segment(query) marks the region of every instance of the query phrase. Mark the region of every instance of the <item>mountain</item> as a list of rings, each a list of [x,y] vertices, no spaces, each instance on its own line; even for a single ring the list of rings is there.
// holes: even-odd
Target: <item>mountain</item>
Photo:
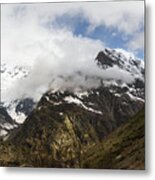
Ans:
[[[17,97],[17,98],[10,97],[14,95],[14,86],[15,86],[17,81],[23,79],[23,80],[27,78],[30,70],[30,67],[25,67],[13,65],[14,66],[8,66],[5,63],[1,65],[1,88],[2,86],[1,93],[1,99],[2,101],[0,107],[0,132],[1,130],[0,136],[3,136],[8,134],[8,129],[12,129],[15,128],[21,124],[30,113],[32,110],[35,104],[32,98],[23,98],[21,99]]]
[[[105,48],[103,51],[99,52],[95,59],[94,67],[96,65],[98,69],[101,70],[99,74],[95,73],[92,75],[80,71],[76,72],[74,76],[80,80],[81,79],[85,82],[77,88],[83,91],[93,88],[103,86],[109,86],[109,90],[117,95],[119,95],[123,90],[128,89],[126,91],[131,98],[139,98],[144,99],[144,61],[136,59],[133,55],[123,50],[119,49],[113,49]],[[26,118],[31,112],[36,105],[38,101],[31,95],[25,91],[23,91],[21,96],[20,87],[18,83],[20,79],[21,80],[26,83],[31,80],[30,75],[33,70],[33,64],[23,66],[19,65],[13,65],[9,66],[5,63],[2,63],[1,70],[1,74],[2,92],[1,90],[2,98],[1,97],[3,106],[11,117],[13,119],[18,123],[23,123]],[[62,88],[55,88],[52,83],[56,81],[61,81],[64,85],[75,80],[73,76],[64,76],[62,71],[62,74],[57,77],[51,76],[51,81],[49,83],[54,90],[62,90]],[[94,87],[90,86],[93,81]],[[83,87],[87,84],[87,88]],[[40,93],[40,98],[42,95]]]
[[[130,120],[145,107],[145,101],[144,66],[143,61],[139,60],[120,50],[103,49],[103,51],[99,52],[94,61],[94,65],[99,69],[100,74],[88,75],[82,72],[76,72],[75,76],[83,77],[86,84],[90,84],[87,82],[97,82],[97,86],[87,87],[83,85],[77,88],[56,89],[51,86],[42,96],[38,102],[35,102],[33,98],[28,97],[23,99],[16,99],[7,104],[3,101],[3,107],[10,118],[10,122],[16,122],[19,117],[24,117],[24,122],[16,125],[13,129],[6,134],[2,134],[2,145],[0,151],[0,164],[8,166],[58,167],[86,167],[93,168],[97,167],[102,168],[102,167],[106,168],[115,167],[111,164],[107,165],[101,164],[97,157],[88,154],[92,152],[104,159],[108,150],[107,159],[110,161],[109,156],[123,156],[118,149],[114,155],[112,154],[113,144],[107,148],[106,152],[100,153],[104,144],[109,143],[115,138],[112,137],[116,135],[116,141],[119,141],[116,148],[121,149],[121,143],[127,143],[132,151],[132,145],[126,135],[131,135],[132,130],[136,130],[131,125],[132,122],[139,127],[140,123],[137,123],[141,120]],[[65,83],[73,80],[72,77],[58,76]],[[140,131],[137,131],[137,135],[133,134],[136,145],[138,140]],[[84,156],[92,160],[95,164],[88,164],[86,159],[82,156]],[[123,164],[114,168],[132,168]],[[4,117],[0,122],[0,123],[6,121]],[[119,127],[122,135],[120,140]],[[137,168],[141,168],[143,166],[137,166]],[[95,147],[99,147],[99,149],[95,149]],[[144,156],[144,152],[140,155]],[[137,153],[140,150],[136,149]],[[8,112],[14,112],[9,114]],[[142,116],[140,119],[144,119]],[[126,128],[126,126],[132,128]],[[4,130],[2,125],[1,128]]]
[[[2,86],[1,97],[2,95],[1,101],[2,99],[2,106],[6,109],[8,113],[11,117],[13,119],[17,122],[19,123],[23,122],[26,117],[29,113],[31,110],[32,112],[33,104],[34,104],[32,99],[28,98],[19,99],[18,97],[14,98],[13,97],[17,90],[15,89],[14,91],[14,86],[16,85],[17,81],[22,79],[23,80],[27,78],[30,70],[30,67],[24,67],[15,65],[11,66],[7,66],[5,63],[1,65],[1,75],[2,81],[1,79]]]
[[[0,106],[0,136],[6,136],[8,133],[9,132],[13,129],[17,128],[18,126],[18,125],[10,116],[7,112],[6,108],[5,108],[2,106]]]
[[[0,151],[0,165],[3,166],[42,167],[52,167],[67,168],[72,167],[80,168],[115,169],[145,169],[145,129],[144,109],[143,109],[133,117],[99,142],[97,141],[94,143],[87,145],[83,145],[88,143],[89,135],[85,133],[85,142],[80,143],[75,134],[76,132],[70,120],[66,117],[64,124],[61,125],[61,130],[60,134],[56,134],[54,139],[51,138],[57,130],[53,127],[54,133],[50,126],[49,129],[45,129],[45,122],[43,125],[44,128],[40,129],[40,133],[37,132],[35,136],[26,139],[25,143],[23,142],[14,143],[14,140],[7,141],[1,142]],[[56,121],[55,123],[51,124],[56,126]],[[60,120],[58,123],[61,124]],[[20,141],[22,138],[20,136]]]
[[[96,146],[94,146],[87,151],[82,157],[82,166],[83,168],[112,169],[141,169],[141,170],[145,169],[145,112],[143,108],[139,113],[138,113],[130,120],[125,124],[121,126],[115,131],[109,135],[100,143]]]

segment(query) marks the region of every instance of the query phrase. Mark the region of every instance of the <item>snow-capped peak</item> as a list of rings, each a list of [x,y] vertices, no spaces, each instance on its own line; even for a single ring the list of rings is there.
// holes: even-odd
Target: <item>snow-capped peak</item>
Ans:
[[[131,74],[131,77],[132,75],[134,79],[139,79],[143,80],[144,78],[144,61],[137,58],[131,53],[124,51],[126,50],[118,49],[113,49],[105,48],[104,50],[99,52],[95,60],[96,60],[99,67],[105,70],[106,70],[113,67],[119,67],[119,69],[123,70]]]
[[[65,90],[72,90],[75,96],[72,100],[77,103],[83,97],[89,96],[91,93],[91,89],[99,88],[100,86],[105,87],[109,87],[111,90],[111,92],[121,97],[121,93],[117,89],[123,85],[121,84],[125,84],[129,90],[133,90],[130,92],[133,96],[143,98],[144,96],[144,88],[141,89],[144,83],[144,61],[137,59],[133,54],[121,49],[114,49],[106,48],[99,52],[95,60],[96,63],[94,63],[94,59],[92,56],[92,62],[91,67],[92,71],[88,68],[87,70],[81,66],[81,71],[74,71],[74,69],[68,70],[72,74],[64,73],[62,69],[62,74],[56,74],[46,73],[40,69],[41,73],[39,72],[43,77],[44,81],[42,81],[35,85],[35,89],[33,84],[36,83],[38,79],[38,70],[34,71],[35,68],[26,66],[15,66],[6,64],[2,64],[1,69],[1,74],[2,100],[3,104],[6,108],[12,118],[13,119],[19,122],[23,122],[26,117],[29,113],[37,102],[33,98],[32,89],[30,88],[34,88],[33,92],[40,92],[40,99],[44,93],[50,89],[51,89],[50,93],[58,97],[59,95],[61,96]],[[29,99],[31,102],[31,106],[29,107],[26,102],[25,97],[15,98],[13,100],[14,92],[17,96],[16,88],[11,88],[15,86],[16,82],[18,82],[18,93],[22,88],[22,93],[24,92],[32,95],[30,96],[32,97],[26,96],[26,99]],[[23,105],[24,102],[24,107],[28,112],[26,115],[24,109],[18,105]],[[20,87],[20,81],[27,89]],[[55,105],[59,105],[60,102],[55,101]],[[33,78],[33,83],[28,82]],[[26,82],[30,85],[25,86]],[[40,85],[39,83],[45,83],[45,85],[43,84]],[[42,89],[46,89],[43,93]],[[51,69],[50,72],[54,72]],[[75,90],[79,89],[79,91]],[[78,97],[78,99],[74,98]],[[82,106],[82,102],[80,105]],[[49,101],[52,102],[52,100]]]

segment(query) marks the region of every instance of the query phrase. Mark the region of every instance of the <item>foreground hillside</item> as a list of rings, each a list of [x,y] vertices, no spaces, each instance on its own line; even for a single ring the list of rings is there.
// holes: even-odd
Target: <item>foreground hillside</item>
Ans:
[[[48,139],[50,139],[51,134],[44,128],[41,130],[40,128],[40,138],[38,133],[32,137],[34,138],[27,138],[22,143],[21,137],[19,135],[20,142],[18,141],[9,140],[1,143],[0,150],[0,166],[12,166],[45,167],[65,167],[88,168],[104,168],[108,169],[112,168],[121,169],[144,169],[145,155],[144,146],[144,136],[145,132],[144,127],[144,109],[135,116],[106,137],[103,141],[99,142],[94,140],[94,143],[85,143],[88,145],[84,145],[84,143],[80,143],[76,136],[72,125],[67,117],[65,121],[66,124],[61,126],[62,132],[58,135],[57,139],[47,143]],[[88,138],[88,134],[84,134],[85,138]],[[63,141],[66,141],[65,146]],[[65,130],[68,129],[68,131]]]
[[[144,114],[144,110],[142,110],[130,121],[124,125],[120,127],[114,132],[109,135],[103,142],[92,148],[85,153],[83,157],[83,163],[82,167],[87,168],[92,168],[113,169],[145,169],[145,137],[145,127]]]

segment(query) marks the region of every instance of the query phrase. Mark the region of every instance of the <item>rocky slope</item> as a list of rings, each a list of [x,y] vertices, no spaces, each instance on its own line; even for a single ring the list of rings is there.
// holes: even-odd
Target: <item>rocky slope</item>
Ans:
[[[109,169],[141,169],[141,170],[145,169],[145,114],[144,109],[140,111],[140,112],[124,125],[120,127],[115,131],[105,138],[102,142],[88,150],[82,157],[83,161],[82,167],[86,168]]]
[[[114,163],[106,166],[105,164],[101,165],[96,156],[92,156],[96,161],[95,165],[87,163],[87,159],[83,159],[83,155],[89,158],[89,149],[95,151],[94,147],[97,146],[113,132],[123,124],[127,123],[136,114],[145,106],[144,95],[144,66],[143,62],[135,59],[117,50],[103,49],[97,56],[95,60],[97,66],[103,73],[103,76],[94,75],[93,77],[78,72],[76,76],[83,76],[86,82],[89,80],[97,81],[98,85],[97,87],[86,88],[82,86],[77,89],[56,89],[50,88],[41,98],[37,104],[30,98],[18,100],[8,106],[13,107],[17,115],[23,113],[26,119],[23,124],[20,124],[8,133],[3,135],[3,140],[1,148],[0,164],[8,166],[60,167],[86,167],[93,168],[97,167],[102,168],[131,168],[128,166],[113,166]],[[122,133],[122,137],[127,145],[130,141],[126,138],[126,133]],[[111,74],[117,70],[121,76],[114,78]],[[60,78],[65,82],[71,80],[73,78],[60,76]],[[130,128],[121,128],[124,130],[131,135]],[[100,155],[97,149],[97,155],[104,159],[105,154]],[[111,145],[105,153],[109,150],[109,156],[111,156]],[[120,144],[123,140],[118,142],[118,148],[120,148]],[[103,72],[110,72],[108,75]],[[4,130],[2,125],[0,130]],[[115,135],[119,138],[119,133]],[[138,135],[133,138],[140,137]],[[138,152],[138,148],[134,151]],[[133,127],[129,125],[132,130]],[[138,138],[134,141],[137,142]],[[141,168],[139,165],[137,168]]]
[[[99,142],[94,138],[95,143],[90,143],[88,146],[88,142],[89,134],[84,134],[85,138],[85,142],[81,142],[80,137],[79,139],[71,121],[67,115],[63,123],[60,119],[58,122],[54,121],[50,123],[50,125],[54,128],[53,132],[50,126],[47,130],[46,122],[44,122],[42,128],[39,128],[35,135],[30,137],[26,133],[26,136],[17,138],[15,143],[14,140],[12,140],[1,142],[0,153],[0,165],[3,166],[42,167],[49,167],[70,168],[68,167],[77,168],[87,168],[110,169],[145,169],[145,129],[144,110],[141,110],[139,113],[122,125],[116,130]],[[24,138],[25,142],[20,140]],[[58,125],[62,125],[57,129]],[[32,128],[30,133],[32,136]],[[38,128],[38,125],[35,127]],[[49,120],[48,125],[49,126]]]
[[[18,126],[18,125],[10,116],[7,112],[6,108],[5,108],[2,106],[0,106],[0,137],[6,136],[11,130],[17,128]]]
[[[125,51],[119,49],[113,50],[107,48],[100,52],[99,52],[95,60],[94,66],[98,65],[98,69],[101,69],[100,74],[93,74],[93,76],[88,75],[86,72],[84,75],[82,71],[75,72],[75,77],[80,77],[79,80],[83,78],[85,83],[77,88],[85,91],[85,84],[93,83],[98,85],[93,87],[99,87],[100,85],[109,86],[109,91],[119,95],[121,93],[120,89],[128,88],[128,93],[131,97],[135,98],[139,97],[144,100],[144,62],[135,58],[130,54]],[[1,69],[1,79],[2,77],[1,84],[2,82],[1,96],[2,106],[5,107],[9,115],[17,122],[22,123],[30,113],[37,103],[35,99],[31,97],[25,91],[22,98],[16,97],[17,96],[16,92],[17,90],[13,88],[19,80],[23,80],[26,84],[27,83],[31,70],[33,70],[32,65],[21,67],[23,66],[7,66],[6,64],[2,64]],[[60,88],[54,88],[55,86],[51,83],[56,80],[60,81],[64,84],[66,84],[70,81],[75,81],[74,77],[67,76],[67,77],[62,74],[57,77],[51,77],[51,82],[49,82],[53,88],[53,90],[63,90]],[[92,87],[88,85],[87,89],[91,89]],[[128,82],[128,78],[131,80]],[[117,70],[118,72],[119,75],[117,75]],[[92,60],[93,62],[93,57]]]

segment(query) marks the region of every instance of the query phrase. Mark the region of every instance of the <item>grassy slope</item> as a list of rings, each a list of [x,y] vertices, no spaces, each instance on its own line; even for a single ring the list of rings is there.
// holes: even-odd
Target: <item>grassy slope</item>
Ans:
[[[144,142],[145,134],[145,125],[144,114],[144,110],[142,110],[131,120],[127,123],[119,128],[108,136],[103,142],[94,147],[93,147],[86,152],[83,157],[83,162],[82,167],[86,168],[90,168],[119,169],[145,169],[145,146]]]
[[[80,166],[82,168],[86,168],[117,169],[144,169],[145,156],[144,145],[144,135],[145,131],[144,110],[140,111],[132,120],[130,120],[125,124],[120,127],[104,139],[103,142],[99,143],[94,147],[90,148],[80,157],[81,161]],[[59,167],[56,162],[53,161],[53,157],[51,160],[44,148],[43,153],[42,152],[41,147],[39,144],[38,154],[30,149],[30,152],[25,151],[26,146],[21,149],[18,145],[14,146],[12,143],[6,142],[1,141],[0,150],[0,166],[41,166],[45,165],[41,160],[41,154],[45,154],[43,158],[47,167]],[[69,167],[75,167],[74,165]]]

